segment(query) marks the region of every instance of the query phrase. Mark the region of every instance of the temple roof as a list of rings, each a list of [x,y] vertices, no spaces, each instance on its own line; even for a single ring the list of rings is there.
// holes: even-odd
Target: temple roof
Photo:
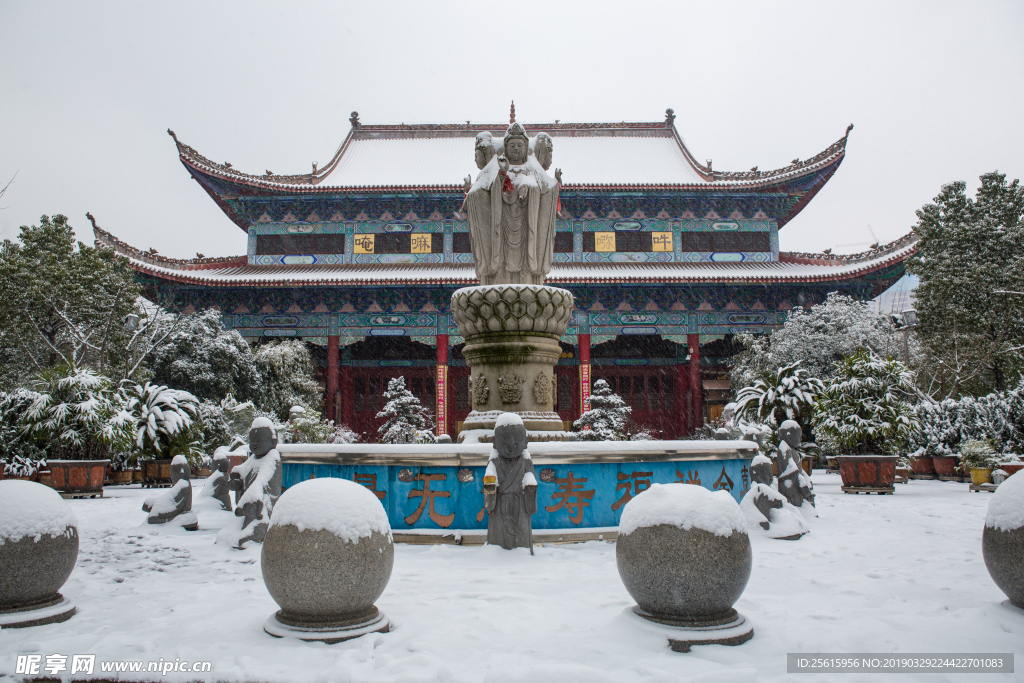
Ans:
[[[668,262],[660,263],[555,263],[545,283],[556,285],[634,283],[756,284],[828,282],[858,279],[899,265],[917,251],[917,235],[913,232],[889,244],[875,247],[867,252],[846,256],[781,253],[778,262],[711,263]],[[131,267],[140,273],[179,283],[215,287],[257,286],[264,287],[403,285],[446,285],[469,286],[478,283],[473,264],[359,264],[292,266],[250,266],[245,256],[216,259],[175,260],[135,249],[93,224],[97,245],[109,246],[129,259]]]
[[[484,130],[500,137],[506,129],[506,124],[425,124],[363,125],[353,112],[351,130],[328,163],[305,174],[279,175],[268,171],[262,175],[246,174],[225,163],[216,163],[180,141],[172,131],[182,163],[192,171],[235,186],[269,194],[338,191],[358,189],[450,190],[461,189],[464,176],[477,174],[473,153],[473,138]],[[843,157],[849,132],[818,155],[805,160],[794,159],[788,167],[766,171],[723,172],[711,169],[710,161],[703,165],[694,157],[674,126],[675,115],[668,109],[665,121],[653,122],[523,124],[531,137],[542,131],[553,137],[553,165],[564,171],[564,188],[681,188],[703,190],[770,188],[834,168]]]

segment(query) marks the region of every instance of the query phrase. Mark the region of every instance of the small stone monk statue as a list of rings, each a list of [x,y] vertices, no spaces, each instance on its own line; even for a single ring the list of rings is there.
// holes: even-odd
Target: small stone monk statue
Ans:
[[[776,459],[778,470],[778,491],[795,507],[800,507],[806,500],[813,508],[815,495],[813,494],[811,481],[804,472],[801,465],[804,456],[800,448],[802,433],[801,427],[796,421],[786,420],[780,426],[779,430],[780,442],[777,453]]]
[[[223,509],[227,511],[231,511],[233,507],[230,495],[228,472],[230,468],[230,462],[225,452],[220,450],[213,456],[215,470],[208,480],[207,485],[212,492],[211,496],[220,502]]]
[[[281,494],[282,475],[280,454],[276,449],[278,442],[276,431],[271,421],[266,418],[257,418],[253,421],[249,434],[249,448],[251,456],[231,472],[228,487],[236,491],[236,502],[235,515],[243,519],[241,534],[235,545],[241,549],[246,541],[262,542],[269,528],[269,522],[273,508]]]
[[[149,514],[147,522],[151,524],[163,524],[176,519],[186,530],[198,530],[198,522],[192,510],[192,489],[190,481],[191,470],[186,459],[183,455],[176,455],[172,460],[170,468],[172,487],[159,495],[145,500],[142,509]]]
[[[764,518],[759,522],[760,526],[766,530],[770,529],[770,510],[783,508],[783,500],[771,487],[773,481],[772,462],[768,457],[759,454],[753,459],[750,469],[752,484],[751,491],[747,494],[751,499],[754,505]]]
[[[487,543],[510,549],[517,547],[528,547],[533,555],[531,517],[537,510],[537,483],[533,471],[533,464],[527,448],[528,442],[527,432],[520,417],[511,413],[503,413],[496,422],[493,445],[484,478],[484,506],[488,513],[488,528]]]

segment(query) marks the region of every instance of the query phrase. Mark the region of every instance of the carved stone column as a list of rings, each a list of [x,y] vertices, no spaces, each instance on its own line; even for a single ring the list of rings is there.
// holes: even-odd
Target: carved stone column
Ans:
[[[571,318],[574,304],[572,294],[566,290],[546,286],[517,284],[462,288],[453,294],[451,309],[460,332],[466,341],[463,353],[471,370],[470,385],[471,411],[463,425],[463,430],[493,430],[496,419],[503,412],[513,412],[520,415],[528,431],[562,433],[563,423],[554,409],[554,368],[561,354],[560,340]],[[543,440],[544,436],[533,434],[530,440]]]

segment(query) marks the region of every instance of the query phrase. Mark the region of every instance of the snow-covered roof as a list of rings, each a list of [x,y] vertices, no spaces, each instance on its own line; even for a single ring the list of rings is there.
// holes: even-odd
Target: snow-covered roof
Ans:
[[[477,283],[474,266],[470,264],[371,264],[250,266],[243,257],[213,261],[176,261],[136,250],[96,226],[94,230],[97,243],[112,247],[128,258],[132,267],[139,272],[178,282],[211,286],[279,286],[406,285],[441,284],[465,286]],[[784,258],[777,262],[721,263],[706,262],[624,263],[554,263],[546,282],[550,284],[629,283],[750,283],[830,281],[852,279],[902,261],[916,252],[916,236],[912,233],[905,238],[867,254],[862,259],[824,260],[799,259],[795,262]]]
[[[229,164],[212,161],[178,139],[171,130],[181,159],[189,168],[222,180],[274,193],[287,190],[314,193],[358,189],[461,189],[464,176],[478,174],[474,161],[474,137],[485,130],[501,139],[507,127],[502,124],[434,124],[362,125],[354,114],[352,129],[328,163],[307,173],[290,175],[267,173],[258,176],[238,171]],[[553,166],[563,170],[565,187],[661,187],[707,189],[712,188],[754,188],[771,186],[820,171],[843,157],[851,125],[845,135],[818,155],[804,160],[795,159],[788,167],[766,171],[721,172],[696,160],[674,127],[674,116],[669,109],[665,122],[573,123],[523,124],[531,138],[544,131],[553,138]]]
[[[475,178],[479,172],[474,162],[474,137],[394,138],[393,137],[361,137],[353,138],[335,168],[320,182],[329,186],[430,186],[459,184],[468,174]],[[677,185],[707,182],[686,159],[673,136],[663,135],[656,137],[584,136],[557,136],[553,138],[553,166],[562,169],[565,183],[589,185],[613,185],[636,184]]]

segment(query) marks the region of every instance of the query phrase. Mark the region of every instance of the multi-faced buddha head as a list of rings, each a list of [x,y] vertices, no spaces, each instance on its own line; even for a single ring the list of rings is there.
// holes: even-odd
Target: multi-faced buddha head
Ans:
[[[512,123],[508,128],[504,140],[505,155],[511,165],[520,165],[526,162],[529,152],[529,140],[523,127],[518,123]]]
[[[552,160],[552,152],[553,146],[551,137],[546,133],[541,132],[536,135],[534,146],[534,153],[537,160],[544,170],[546,171],[550,168]]]
[[[490,161],[495,153],[493,145],[493,138],[490,132],[485,131],[478,134],[475,141],[475,161],[478,168],[482,170]]]

